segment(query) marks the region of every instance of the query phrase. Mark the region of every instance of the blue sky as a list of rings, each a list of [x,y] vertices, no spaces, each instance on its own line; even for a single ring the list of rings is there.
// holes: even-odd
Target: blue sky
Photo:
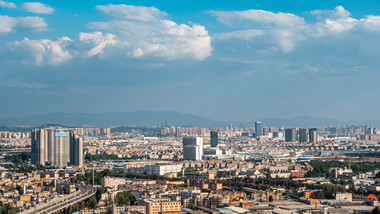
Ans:
[[[266,117],[289,118],[299,116],[314,116],[345,120],[380,119],[379,97],[380,85],[380,3],[376,1],[316,1],[304,0],[282,1],[177,1],[80,1],[46,1],[32,2],[0,0],[0,116],[20,116],[52,112],[88,112],[92,113],[121,112],[139,110],[176,111],[195,114],[218,120],[232,120],[249,121]]]

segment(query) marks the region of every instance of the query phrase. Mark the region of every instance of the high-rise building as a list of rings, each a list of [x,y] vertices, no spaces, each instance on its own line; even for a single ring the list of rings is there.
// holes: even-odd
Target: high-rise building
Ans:
[[[47,164],[52,166],[63,167],[68,165],[81,166],[83,165],[83,146],[82,139],[75,134],[74,130],[66,129],[56,129],[48,128],[50,129],[43,128],[45,129],[33,129],[31,132],[31,146],[32,148],[31,159],[32,164],[45,166]]]
[[[366,135],[369,135],[376,134],[376,128],[372,128],[368,126],[365,126],[365,130],[364,130]]]
[[[296,128],[288,128],[286,129],[285,130],[285,142],[296,142],[297,140],[297,132]]]
[[[305,128],[300,128],[299,131],[299,140],[297,141],[302,142],[307,142],[308,138],[307,133],[307,129]]]
[[[183,159],[186,160],[202,160],[203,152],[203,139],[199,137],[183,137]]]
[[[217,147],[218,143],[218,132],[216,131],[210,131],[210,141],[211,147]]]
[[[309,141],[310,143],[314,143],[318,142],[317,128],[310,128],[309,131]]]
[[[267,127],[263,127],[262,130],[262,135],[264,136],[268,136],[270,131],[269,132],[269,128]]]
[[[73,134],[70,140],[70,164],[76,166],[82,166],[83,164],[83,145],[82,138],[77,137],[74,135]]]
[[[260,121],[256,121],[255,124],[255,136],[258,137],[262,135],[262,122]]]

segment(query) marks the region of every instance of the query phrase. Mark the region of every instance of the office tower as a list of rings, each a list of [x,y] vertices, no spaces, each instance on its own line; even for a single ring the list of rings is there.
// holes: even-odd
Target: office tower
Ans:
[[[309,141],[310,143],[314,143],[318,142],[317,128],[310,128],[309,131]]]
[[[45,166],[47,164],[52,165],[50,166],[64,167],[68,165],[82,166],[83,162],[83,150],[82,139],[78,138],[73,130],[67,129],[56,129],[48,128],[50,129],[43,128],[45,129],[33,129],[31,132],[31,145],[32,149],[31,158],[32,164]]]
[[[183,159],[186,160],[202,160],[203,152],[203,139],[198,137],[184,137],[183,140]]]
[[[76,133],[71,135],[70,144],[70,164],[76,166],[82,167],[83,165],[83,145],[82,138],[77,137]]]
[[[168,127],[168,120],[166,119],[165,118],[164,127]]]
[[[107,136],[108,138],[111,137],[111,128],[107,128]]]
[[[365,130],[365,134],[368,135],[376,134],[376,128],[372,128],[368,126],[366,126],[364,132]]]
[[[258,137],[262,135],[262,122],[260,121],[256,121],[255,124],[255,136]]]
[[[268,136],[269,134],[269,128],[267,127],[263,127],[262,130],[262,135],[264,136]]]
[[[307,136],[308,138],[307,133],[307,129],[305,128],[300,128],[299,131],[299,142],[307,142]]]
[[[288,128],[286,129],[285,130],[285,142],[296,142],[297,140],[297,130],[294,128]]]
[[[216,131],[212,131],[210,132],[210,136],[211,142],[210,140],[211,146],[212,147],[217,147],[218,143],[218,132]]]
[[[337,133],[337,127],[329,127],[329,132],[333,133],[333,134]]]
[[[275,131],[275,133],[274,131],[272,135],[273,137],[274,138],[278,138],[279,136],[278,132],[279,133],[280,132]]]

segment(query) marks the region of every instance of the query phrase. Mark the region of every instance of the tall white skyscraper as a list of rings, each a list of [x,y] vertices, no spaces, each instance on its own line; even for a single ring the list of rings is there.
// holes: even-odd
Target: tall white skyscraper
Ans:
[[[186,160],[202,160],[203,152],[203,139],[199,137],[184,137],[183,140],[183,159]]]

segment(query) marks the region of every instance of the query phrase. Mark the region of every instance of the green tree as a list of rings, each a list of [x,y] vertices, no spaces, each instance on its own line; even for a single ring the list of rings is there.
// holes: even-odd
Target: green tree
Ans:
[[[62,194],[63,194],[63,191],[62,184],[57,184],[56,191],[57,193]]]
[[[325,199],[326,198],[324,193],[321,191],[317,191],[317,193],[316,191],[314,195],[313,193],[313,197],[316,199]]]
[[[24,195],[23,188],[21,185],[17,185],[16,188],[21,196],[23,193]]]
[[[86,207],[90,208],[91,209],[95,209],[97,206],[97,201],[95,196],[91,196],[93,197],[90,197],[88,201],[86,203]]]
[[[16,208],[9,204],[2,204],[0,208],[0,214],[16,214],[17,212],[17,208]]]
[[[118,192],[116,196],[115,201],[118,206],[121,206],[127,204],[128,201],[130,204],[134,204],[134,203],[136,200],[135,196],[133,196],[130,192],[126,191],[122,191],[124,192]]]
[[[273,198],[271,194],[269,197],[269,202],[273,202]]]
[[[99,202],[101,198],[101,194],[105,193],[107,191],[106,188],[100,187],[98,188],[97,189],[97,190],[95,194],[97,201]]]
[[[380,214],[380,207],[376,207],[372,210],[372,214]]]

